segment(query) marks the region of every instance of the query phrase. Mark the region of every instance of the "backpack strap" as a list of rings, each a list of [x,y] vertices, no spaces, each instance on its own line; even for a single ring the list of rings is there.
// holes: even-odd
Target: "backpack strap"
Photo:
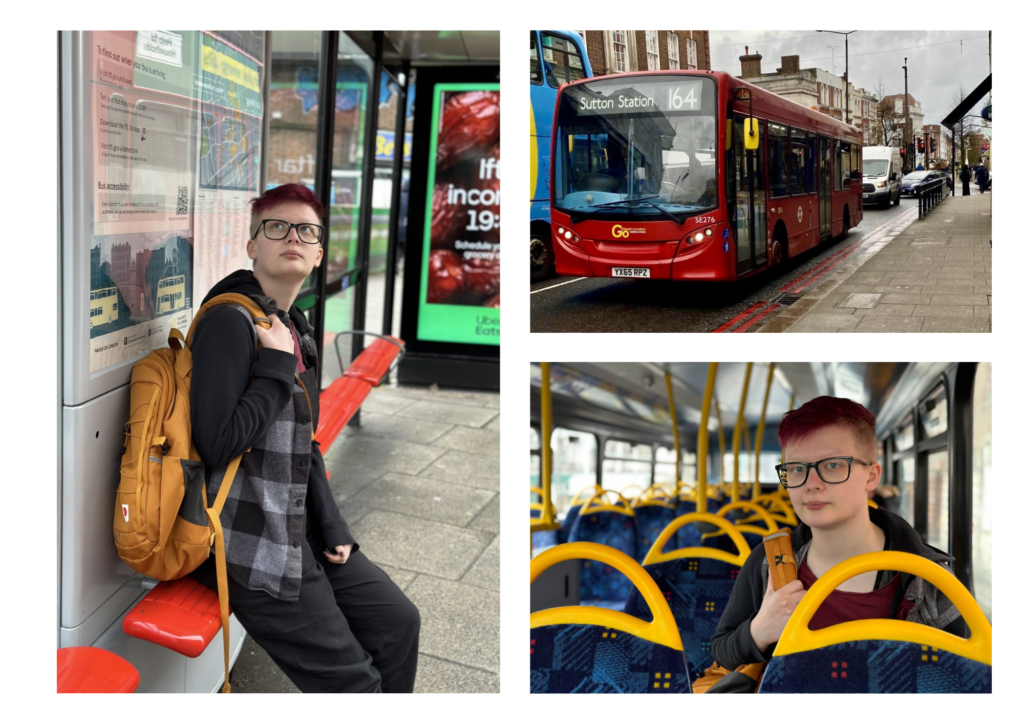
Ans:
[[[206,509],[207,518],[214,531],[212,541],[215,548],[215,562],[219,604],[222,622],[223,634],[225,677],[222,693],[230,693],[229,672],[230,664],[229,621],[230,613],[228,603],[228,585],[226,567],[226,557],[220,515],[242,458],[243,453],[232,459],[229,464],[217,496],[212,507]]]
[[[185,343],[190,348],[192,337],[198,321],[202,314],[214,307],[225,304],[236,304],[242,306],[248,311],[254,322],[265,329],[270,329],[271,321],[265,316],[265,312],[252,299],[245,295],[237,293],[226,293],[214,297],[201,306],[199,310],[194,314]]]

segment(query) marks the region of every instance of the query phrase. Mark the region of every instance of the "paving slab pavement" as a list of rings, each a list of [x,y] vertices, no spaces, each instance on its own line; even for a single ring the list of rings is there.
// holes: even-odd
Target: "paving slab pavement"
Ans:
[[[991,332],[991,192],[980,195],[974,187],[970,196],[949,197],[922,219],[910,218],[880,240],[855,253],[836,268],[830,278],[760,328],[757,332],[801,332],[824,333],[847,332]]]

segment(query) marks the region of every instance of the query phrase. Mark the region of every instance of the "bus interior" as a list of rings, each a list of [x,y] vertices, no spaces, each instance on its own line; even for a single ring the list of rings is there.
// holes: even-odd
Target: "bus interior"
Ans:
[[[760,683],[762,692],[903,691],[991,691],[992,546],[991,363],[532,363],[531,364],[531,691],[536,692],[665,692],[669,669],[677,671],[671,691],[686,694],[713,664],[709,645],[740,569],[764,536],[801,523],[774,467],[782,461],[777,429],[784,414],[819,396],[845,397],[860,403],[875,415],[881,480],[868,504],[904,518],[926,544],[953,556],[948,570],[922,557],[888,551],[851,558],[829,570],[809,590],[816,591],[854,575],[847,565],[864,558],[860,571],[899,570],[927,577],[957,607],[971,631],[968,640],[909,621],[852,621],[820,630],[832,636],[824,643],[818,631],[801,630],[813,612],[800,616],[810,591],[790,619]],[[918,667],[899,684],[879,684],[878,658],[868,658],[836,679],[800,669],[779,683],[786,657],[873,645],[903,646],[910,667],[927,648],[921,664],[942,664],[943,675]],[[632,659],[627,671],[609,665],[610,637],[654,649],[646,666]],[[665,566],[674,566],[679,577],[666,579]],[[572,641],[577,657],[561,656]],[[595,638],[589,649],[583,642],[589,631]],[[893,554],[916,560],[892,563]]]

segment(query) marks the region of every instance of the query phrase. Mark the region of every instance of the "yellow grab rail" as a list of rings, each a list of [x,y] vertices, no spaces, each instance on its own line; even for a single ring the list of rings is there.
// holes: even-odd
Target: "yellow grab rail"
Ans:
[[[883,640],[904,641],[937,648],[991,666],[991,627],[977,603],[961,582],[945,568],[920,556],[898,551],[885,551],[855,556],[835,566],[821,576],[805,594],[791,616],[775,649],[774,657],[822,648],[841,643],[864,640]],[[872,619],[846,622],[814,631],[809,630],[809,625],[820,604],[843,582],[862,573],[880,570],[898,571],[923,578],[941,591],[959,611],[971,633],[970,638],[964,639],[936,628],[906,621],[883,619]]]
[[[680,516],[662,530],[645,557],[643,566],[683,558],[711,558],[735,565],[741,566],[750,554],[750,547],[738,529],[729,521],[714,514],[697,512]],[[707,547],[688,547],[664,553],[662,548],[681,526],[698,521],[713,524],[728,534],[736,546],[739,553],[735,554]]]
[[[594,485],[592,486],[588,486],[582,489],[575,494],[572,498],[570,502],[570,508],[578,504],[582,495],[587,491],[594,490],[597,494],[604,490],[598,485]]]
[[[649,574],[635,561],[620,551],[605,545],[585,542],[576,542],[556,546],[540,554],[531,561],[531,585],[543,571],[556,564],[567,560],[584,559],[604,563],[624,574],[637,588],[648,604],[654,619],[649,623],[621,612],[598,607],[580,606],[565,606],[530,613],[530,628],[562,624],[584,624],[612,628],[681,652],[683,647],[678,628],[672,613],[658,586]]]
[[[751,525],[740,522],[734,523],[738,531],[761,535],[775,533],[779,529],[777,523],[765,509],[759,505],[745,501],[740,501],[724,505],[716,514],[725,518],[725,514],[734,510],[749,510],[764,521],[767,530]]]
[[[579,512],[580,516],[609,511],[619,513],[630,516],[635,516],[631,508],[628,501],[615,491],[611,490],[604,490],[590,496],[582,505]],[[599,499],[604,499],[607,505],[590,508],[592,502]],[[614,503],[607,497],[610,493],[619,497],[618,503]]]

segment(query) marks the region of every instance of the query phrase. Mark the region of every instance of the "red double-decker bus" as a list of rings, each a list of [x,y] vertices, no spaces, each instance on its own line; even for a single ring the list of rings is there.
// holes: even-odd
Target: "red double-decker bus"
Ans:
[[[565,275],[712,281],[734,281],[779,264],[831,238],[842,237],[862,220],[861,135],[854,127],[721,72],[671,71],[624,74],[579,81],[560,87],[552,136],[551,215],[557,273]]]

